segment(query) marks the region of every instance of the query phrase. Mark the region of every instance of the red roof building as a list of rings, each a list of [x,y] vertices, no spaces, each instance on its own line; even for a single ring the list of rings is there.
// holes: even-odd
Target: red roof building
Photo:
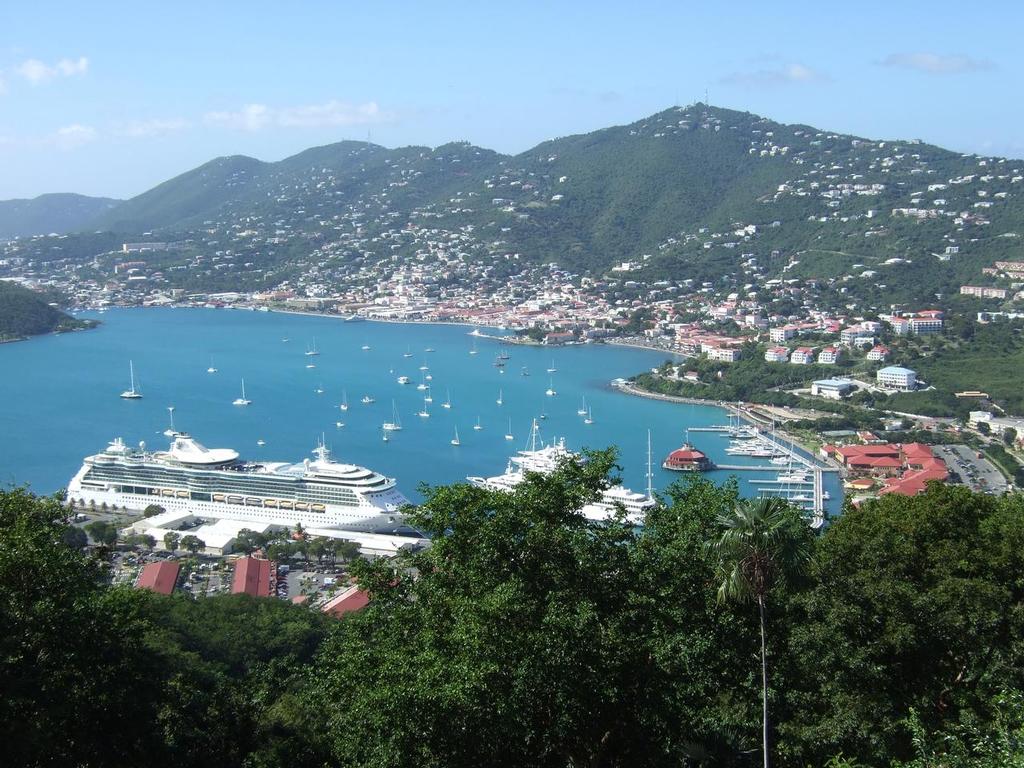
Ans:
[[[337,618],[347,613],[362,610],[369,602],[369,594],[356,586],[352,586],[337,595],[322,606],[321,611]]]
[[[134,586],[139,589],[147,589],[161,594],[170,595],[176,586],[180,570],[180,564],[173,561],[163,561],[146,564],[143,568]]]
[[[674,471],[705,471],[711,468],[711,463],[703,453],[686,442],[682,447],[671,452],[662,463],[663,468]]]
[[[927,482],[948,480],[948,469],[945,463],[935,455],[929,445],[918,443],[903,444],[832,446],[828,447],[832,455],[855,473],[876,478],[885,478],[880,494],[896,493],[903,495],[915,495],[924,491]]]
[[[231,592],[235,594],[243,593],[259,597],[271,597],[271,577],[273,570],[273,563],[269,560],[246,557],[236,561]]]

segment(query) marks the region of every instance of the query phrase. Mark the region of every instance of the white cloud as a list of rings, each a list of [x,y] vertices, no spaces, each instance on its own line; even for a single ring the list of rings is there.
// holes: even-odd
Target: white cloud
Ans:
[[[931,74],[954,74],[985,70],[993,68],[991,61],[960,55],[945,55],[927,52],[917,52],[915,53],[893,53],[878,63],[882,66],[914,70]]]
[[[340,127],[384,122],[393,119],[392,115],[381,110],[376,102],[353,104],[332,100],[321,104],[279,108],[270,107],[264,104],[249,104],[236,111],[219,111],[207,113],[204,117],[205,123],[248,131],[258,131],[271,126],[290,128]]]
[[[158,119],[134,120],[118,126],[115,130],[116,135],[129,138],[145,138],[162,136],[179,132],[190,127],[190,123],[186,120],[179,118]]]
[[[90,126],[76,123],[69,125],[60,128],[49,137],[49,142],[61,150],[72,150],[94,141],[98,135],[96,129]]]
[[[749,70],[733,72],[720,79],[720,83],[728,85],[735,85],[747,88],[756,88],[773,87],[794,84],[805,84],[828,81],[829,77],[801,63],[795,62],[782,62]]]
[[[33,85],[38,85],[58,77],[70,77],[84,74],[88,71],[89,61],[87,57],[80,57],[76,59],[61,59],[51,66],[37,59],[29,59],[24,61],[13,70],[17,75]]]

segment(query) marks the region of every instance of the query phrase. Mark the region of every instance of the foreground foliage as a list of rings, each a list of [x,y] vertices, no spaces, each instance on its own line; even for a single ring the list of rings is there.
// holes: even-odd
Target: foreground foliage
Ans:
[[[508,496],[462,485],[429,489],[427,502],[414,513],[414,523],[436,538],[431,549],[353,566],[373,598],[367,608],[338,622],[275,599],[167,597],[104,585],[103,565],[80,550],[58,499],[37,499],[18,489],[0,496],[0,731],[9,765],[428,766],[750,766],[762,762],[761,616],[750,606],[716,599],[731,548],[719,546],[738,501],[736,488],[697,481],[672,486],[641,532],[620,521],[596,526],[576,511],[606,483],[615,455],[601,451],[548,477],[534,477]],[[810,555],[803,569],[777,551],[764,589],[769,751],[775,766],[1011,766],[1022,762],[1024,502],[1019,497],[998,499],[938,485],[913,500],[893,496],[849,510],[816,540],[797,527],[792,540]]]

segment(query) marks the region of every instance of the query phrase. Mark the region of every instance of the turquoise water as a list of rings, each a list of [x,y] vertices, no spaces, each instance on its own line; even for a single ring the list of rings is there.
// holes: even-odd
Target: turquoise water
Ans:
[[[469,355],[473,340],[464,326],[341,322],[337,319],[262,312],[191,309],[118,309],[98,316],[103,323],[98,329],[0,346],[0,484],[27,484],[39,494],[62,489],[80,466],[83,457],[101,450],[115,437],[157,448],[167,444],[168,406],[175,406],[174,423],[210,447],[233,447],[246,458],[295,462],[308,456],[322,433],[337,459],[365,465],[396,478],[407,496],[417,499],[419,483],[440,484],[502,472],[511,452],[525,447],[532,419],[545,412],[542,437],[564,437],[569,448],[618,446],[625,484],[641,491],[645,488],[647,429],[651,430],[657,489],[679,477],[658,467],[663,456],[683,442],[684,428],[726,423],[726,412],[714,407],[668,403],[621,394],[608,386],[612,378],[629,376],[664,362],[665,353],[611,346],[545,348],[512,346],[477,338],[478,355]],[[691,440],[715,462],[758,463],[724,454],[728,441],[714,433],[692,433]],[[419,418],[424,393],[416,389],[426,364],[432,377],[431,418]],[[133,361],[144,399],[126,402],[117,396],[129,385],[129,360]],[[391,419],[393,398],[404,429],[383,442],[381,424]],[[244,376],[249,407],[232,406]],[[577,413],[584,396],[594,418],[588,426]],[[504,349],[510,357],[502,374],[493,360]],[[311,358],[303,354],[314,341],[321,355]],[[377,399],[371,406],[359,402],[366,393]],[[457,427],[462,446],[449,444]],[[407,375],[413,383],[402,387],[395,379]],[[450,390],[452,409],[441,408]],[[338,409],[346,392],[349,411]],[[715,480],[725,480],[729,473],[714,472]],[[510,418],[514,440],[506,441]],[[484,429],[474,431],[478,416]],[[558,395],[544,395],[551,385]],[[839,489],[827,484],[835,499]],[[206,373],[212,362],[218,373]]]

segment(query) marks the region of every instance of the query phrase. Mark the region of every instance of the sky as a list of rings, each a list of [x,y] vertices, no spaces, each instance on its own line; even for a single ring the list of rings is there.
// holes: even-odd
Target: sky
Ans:
[[[0,0],[0,200],[57,191],[127,198],[217,156],[238,153],[275,161],[311,146],[347,139],[369,140],[387,146],[430,145],[461,139],[506,153],[521,152],[546,139],[628,123],[672,106],[701,101],[830,130],[879,139],[917,138],[962,152],[1024,157],[1024,58],[1020,54],[1024,1],[990,0],[982,3],[863,1],[855,5],[815,2],[730,2],[565,0],[498,2],[367,0],[111,2]]]

